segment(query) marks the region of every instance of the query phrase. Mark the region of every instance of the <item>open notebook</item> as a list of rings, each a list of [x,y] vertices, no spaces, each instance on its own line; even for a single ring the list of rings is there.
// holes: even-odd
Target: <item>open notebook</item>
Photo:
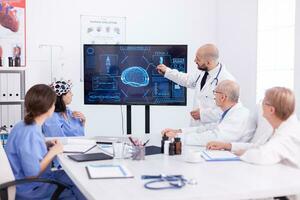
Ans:
[[[239,157],[229,151],[215,150],[205,150],[201,152],[201,154],[202,158],[207,161],[239,161],[240,159]]]
[[[126,166],[119,164],[92,164],[87,166],[86,167],[86,168],[88,175],[90,179],[101,179],[120,178],[132,178],[134,177],[131,172],[130,172]]]

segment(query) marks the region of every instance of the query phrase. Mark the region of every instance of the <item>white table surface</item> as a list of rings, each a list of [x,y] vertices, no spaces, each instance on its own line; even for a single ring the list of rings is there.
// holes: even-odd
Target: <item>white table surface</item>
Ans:
[[[300,170],[285,166],[280,164],[271,166],[259,166],[245,163],[240,161],[188,163],[184,161],[184,155],[170,156],[161,154],[159,155],[146,156],[146,160],[138,161],[119,159],[79,163],[69,159],[65,154],[58,156],[59,161],[66,172],[82,192],[88,199],[117,200],[173,200],[226,199],[242,199],[257,198],[288,195],[300,193]],[[187,185],[181,189],[171,189],[158,191],[145,189],[143,184],[147,181],[141,179],[141,175],[157,175],[162,173],[167,174],[180,174],[189,179],[197,179],[197,185]],[[85,167],[89,164],[96,164],[94,163],[109,164],[117,164],[122,163],[128,167],[135,177],[130,179],[89,179]]]

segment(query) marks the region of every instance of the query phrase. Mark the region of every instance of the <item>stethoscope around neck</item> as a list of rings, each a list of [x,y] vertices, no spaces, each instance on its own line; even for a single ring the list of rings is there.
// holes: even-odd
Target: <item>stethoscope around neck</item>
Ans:
[[[222,69],[222,65],[220,62],[220,67],[217,74],[213,80],[211,81],[210,85],[214,85],[213,84],[216,86],[217,86],[219,79],[218,80],[219,76],[219,75]],[[195,80],[192,84],[193,87],[196,87],[197,83],[198,82],[200,78],[202,73],[200,74],[199,74],[196,80],[196,82]]]

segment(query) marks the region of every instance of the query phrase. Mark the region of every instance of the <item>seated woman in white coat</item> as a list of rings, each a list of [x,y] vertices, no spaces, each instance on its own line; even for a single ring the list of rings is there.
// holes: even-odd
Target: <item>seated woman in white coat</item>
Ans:
[[[240,151],[236,154],[240,155],[241,160],[251,163],[258,164],[270,164],[281,163],[299,168],[300,168],[300,124],[295,114],[294,115],[295,107],[295,99],[294,95],[292,91],[286,88],[280,87],[275,87],[266,91],[262,106],[263,111],[263,115],[271,125],[273,129],[273,133],[270,139],[265,144],[253,147],[245,151]]]
[[[192,127],[180,129],[170,129],[168,128],[163,130],[162,133],[171,138],[178,136],[180,134],[184,134],[185,144],[192,145],[205,145],[209,142],[215,140],[215,141],[230,142],[245,142],[249,141],[252,137],[255,130],[255,125],[251,119],[250,111],[242,105],[239,101],[239,87],[237,83],[233,81],[229,80],[225,80],[220,82],[215,91],[214,89],[215,101],[216,105],[223,111],[220,121],[217,123],[211,124],[201,125],[197,127]]]

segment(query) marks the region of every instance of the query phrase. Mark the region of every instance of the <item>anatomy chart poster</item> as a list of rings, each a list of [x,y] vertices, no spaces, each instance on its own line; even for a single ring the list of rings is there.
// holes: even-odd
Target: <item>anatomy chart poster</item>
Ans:
[[[86,44],[121,44],[125,43],[125,39],[126,33],[125,35],[126,27],[126,18],[124,17],[117,17],[97,16],[81,15],[81,64],[82,68],[81,66],[80,78],[82,82],[83,80],[83,53],[82,55],[83,49],[83,45]]]
[[[25,57],[26,59],[26,44],[25,40],[26,36],[25,13],[26,13],[25,0],[0,0],[0,55],[1,61],[0,65],[3,67],[14,67],[25,66],[26,62]]]
[[[94,16],[90,16],[82,15],[81,18],[81,40],[82,44],[120,44],[125,42],[125,26],[126,18],[124,17],[112,17]]]

